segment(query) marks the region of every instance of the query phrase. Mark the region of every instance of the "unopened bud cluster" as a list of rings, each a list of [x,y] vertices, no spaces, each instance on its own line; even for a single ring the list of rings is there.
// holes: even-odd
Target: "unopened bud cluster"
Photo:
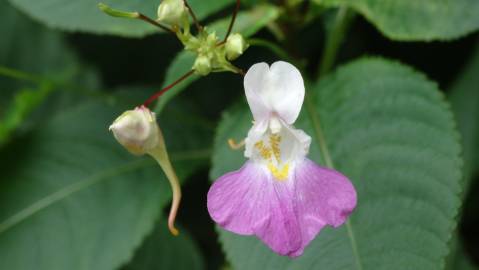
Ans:
[[[206,28],[201,28],[195,37],[190,31],[190,23],[187,14],[189,9],[185,5],[183,0],[163,0],[159,6],[158,11],[158,21],[170,24],[175,32],[179,40],[183,43],[185,50],[190,51],[196,54],[196,59],[192,68],[196,73],[203,76],[208,74],[213,71],[231,71],[236,73],[240,70],[229,62],[239,57],[248,47],[243,37],[238,33],[230,35],[225,43],[220,41],[215,32],[209,34]]]
[[[240,69],[229,62],[235,60],[249,47],[241,34],[235,33],[228,36],[226,40],[220,40],[215,32],[209,33],[206,28],[201,26],[195,21],[198,31],[197,35],[193,35],[190,30],[189,12],[193,14],[184,0],[162,0],[157,9],[157,17],[156,22],[137,12],[130,12],[113,9],[103,3],[99,3],[98,6],[102,11],[111,16],[124,18],[139,19],[145,20],[158,26],[164,30],[174,33],[183,45],[186,50],[196,54],[196,59],[192,67],[195,73],[203,76],[213,72],[230,71],[236,73],[243,73]]]

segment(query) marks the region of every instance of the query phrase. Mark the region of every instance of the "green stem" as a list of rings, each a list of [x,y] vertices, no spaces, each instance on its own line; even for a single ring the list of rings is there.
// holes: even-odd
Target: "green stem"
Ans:
[[[247,43],[253,46],[256,46],[263,47],[269,50],[278,56],[286,61],[293,63],[296,66],[298,66],[298,68],[303,66],[300,62],[295,59],[290,57],[288,53],[286,51],[276,44],[267,40],[257,38],[247,39]]]
[[[330,70],[334,63],[336,59],[338,49],[342,42],[349,25],[352,20],[353,16],[349,12],[347,7],[341,7],[338,11],[335,18],[334,23],[327,37],[325,46],[322,53],[318,77],[326,73]]]
[[[326,140],[322,130],[319,117],[316,112],[310,95],[306,95],[305,100],[306,108],[311,119],[313,124],[315,135],[316,138],[319,144],[321,155],[323,159],[326,166],[330,168],[334,168],[334,164],[333,162],[327,146]]]
[[[40,77],[32,74],[2,66],[0,66],[0,76],[3,76],[8,77],[14,79],[32,82],[38,84],[40,84],[45,80]]]
[[[165,147],[157,147],[152,151],[148,153],[155,159],[162,169],[166,176],[171,186],[172,192],[172,201],[169,214],[168,221],[168,227],[172,235],[176,236],[180,233],[174,225],[181,199],[181,188],[179,180],[171,163],[167,152]]]

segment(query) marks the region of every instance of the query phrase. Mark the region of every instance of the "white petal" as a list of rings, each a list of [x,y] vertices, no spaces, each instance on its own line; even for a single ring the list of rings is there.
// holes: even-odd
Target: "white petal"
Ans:
[[[308,154],[311,142],[311,137],[302,130],[300,129],[296,129],[292,126],[287,125],[283,125],[284,130],[282,135],[287,138],[283,143],[285,144],[280,146],[285,150],[283,151],[287,156],[281,157],[285,160],[300,159],[304,157]],[[288,135],[292,136],[287,140]],[[288,151],[287,149],[291,149]]]
[[[267,164],[271,161],[275,164],[282,162],[294,163],[299,160],[301,160],[308,154],[311,141],[311,137],[302,130],[296,129],[292,126],[287,124],[283,121],[279,120],[280,127],[279,132],[275,134],[268,126],[267,121],[260,122],[256,122],[254,126],[249,131],[246,139],[245,140],[245,157],[246,157],[256,162]],[[279,136],[279,150],[280,160],[278,160],[274,157],[270,160],[264,158],[261,153],[256,147],[255,144],[261,141],[267,149],[272,149],[271,142],[271,136],[275,136],[273,135]]]
[[[255,64],[250,68],[245,76],[244,83],[247,99],[254,117],[256,121],[267,119],[272,116],[277,115],[288,124],[293,124],[299,114],[304,98],[305,91],[302,77],[298,69],[286,62],[279,61],[274,63],[270,67],[265,63]]]
[[[244,156],[248,158],[253,158],[254,150],[254,144],[260,140],[262,139],[262,138],[266,133],[268,126],[268,121],[258,121],[260,122],[255,122],[255,123],[250,129],[245,140],[245,149]]]
[[[264,62],[262,63],[258,63],[250,67],[246,74],[244,78],[244,84],[246,97],[254,118],[256,122],[267,121],[270,115],[271,109],[265,102],[265,101],[261,95],[261,91],[265,84],[265,80],[268,76],[269,70],[269,66]]]

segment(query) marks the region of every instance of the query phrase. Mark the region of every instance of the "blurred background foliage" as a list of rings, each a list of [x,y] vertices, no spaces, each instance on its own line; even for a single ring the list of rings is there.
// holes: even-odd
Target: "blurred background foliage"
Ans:
[[[329,230],[322,239],[329,245],[314,241],[312,251],[297,261],[279,259],[251,238],[237,238],[216,229],[206,210],[206,194],[212,178],[229,169],[237,168],[242,160],[241,153],[226,150],[226,138],[233,137],[239,139],[245,133],[252,118],[244,107],[242,77],[231,73],[215,73],[206,77],[192,77],[178,85],[161,98],[155,109],[172,158],[172,161],[182,181],[184,199],[178,220],[182,234],[178,238],[169,235],[165,225],[165,214],[169,207],[170,190],[161,170],[149,158],[134,158],[116,143],[106,127],[123,111],[142,103],[149,96],[189,70],[195,57],[182,52],[179,41],[141,22],[112,18],[98,12],[96,0],[66,1],[65,0],[0,0],[0,269],[356,269],[340,264],[349,264],[340,243],[334,240],[340,237]],[[366,58],[347,65],[319,83],[312,82],[308,88],[325,89],[314,103],[330,137],[341,136],[345,130],[356,130],[344,123],[363,115],[356,125],[373,125],[378,120],[371,108],[388,111],[390,107],[380,103],[391,97],[382,88],[404,90],[406,94],[393,97],[405,100],[404,107],[398,108],[391,113],[409,116],[412,122],[399,124],[392,139],[412,145],[428,140],[433,150],[413,152],[431,161],[438,175],[452,175],[452,180],[444,180],[447,192],[432,184],[424,187],[418,183],[417,195],[445,202],[434,206],[442,207],[448,220],[430,220],[432,230],[444,232],[434,247],[428,239],[414,239],[415,234],[404,231],[380,239],[385,242],[362,243],[373,247],[400,240],[401,233],[407,241],[417,241],[437,264],[426,264],[427,259],[413,257],[411,265],[425,265],[422,269],[476,269],[479,264],[479,185],[476,177],[479,168],[479,3],[476,0],[387,1],[389,4],[380,4],[380,0],[244,1],[234,30],[254,39],[253,45],[234,63],[244,69],[259,61],[271,62],[289,57],[301,65],[309,81],[323,68],[319,64],[332,41],[338,38],[337,62],[341,65],[363,56],[381,56],[384,59]],[[230,0],[189,0],[192,7],[204,23],[224,35],[234,3]],[[154,18],[158,0],[131,1],[129,0],[104,1],[118,9],[139,10]],[[337,165],[349,175],[357,176],[356,152],[342,149],[340,146],[332,146],[333,157],[342,160]],[[417,117],[428,123],[439,123],[436,131],[415,137],[406,131],[418,128],[413,122]],[[363,99],[348,104],[353,108],[337,112],[335,105],[355,94],[353,86],[368,89]],[[397,186],[393,193],[384,186],[375,190],[364,187],[373,196],[377,191],[392,198],[416,187],[413,182],[406,186]],[[336,35],[338,13],[349,7],[343,42]],[[362,219],[362,214],[375,219],[374,209],[362,210],[353,219],[361,230],[370,225]],[[463,161],[454,157],[458,152],[455,125],[461,135],[464,165],[462,167],[463,177],[456,172]],[[405,264],[409,257],[398,250],[414,249],[417,246],[399,245],[391,249],[390,257],[404,256]],[[387,262],[376,262],[377,266],[362,269],[418,269],[407,265],[385,266]],[[451,155],[444,166],[436,162],[442,151]],[[298,126],[312,130],[310,121],[303,115]],[[366,83],[380,75],[380,86],[377,89]],[[311,154],[319,163],[324,158],[314,147]],[[417,108],[415,102],[432,109],[409,113]],[[395,59],[427,75],[424,75],[389,59]],[[283,55],[270,44],[276,44],[288,53]],[[374,251],[360,251],[364,256],[374,256]],[[383,139],[366,141],[377,146]],[[427,216],[427,206],[417,211]],[[450,119],[449,106],[454,114],[456,121]],[[353,143],[342,148],[361,148]],[[380,170],[371,172],[371,182]],[[396,168],[392,165],[383,169],[389,172]],[[442,103],[442,95],[446,96],[449,104]],[[380,166],[372,161],[367,166]]]

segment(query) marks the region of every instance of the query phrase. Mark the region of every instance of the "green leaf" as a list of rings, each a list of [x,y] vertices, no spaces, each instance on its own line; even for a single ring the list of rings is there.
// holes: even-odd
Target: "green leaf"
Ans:
[[[145,240],[143,244],[136,252],[134,258],[121,270],[162,270],[166,269],[183,270],[200,270],[204,269],[204,262],[202,257],[200,251],[187,231],[180,228],[180,236],[172,236],[165,228],[167,225],[163,218],[157,225],[155,229],[149,237]]]
[[[237,16],[232,32],[240,32],[245,38],[253,35],[270,22],[275,20],[279,15],[279,10],[277,7],[270,5],[260,5],[249,11],[240,12]],[[181,51],[175,58],[170,65],[166,73],[164,87],[170,84],[176,80],[181,76],[191,70],[195,57],[191,52]],[[155,109],[156,112],[160,112],[169,101],[188,87],[192,83],[200,77],[195,75],[188,78],[161,96]],[[207,28],[214,29],[211,31],[216,31],[217,35],[221,37],[225,35],[230,21],[230,19],[226,18],[214,23]]]
[[[464,174],[462,198],[465,200],[471,185],[471,181],[479,169],[479,157],[478,153],[479,147],[479,92],[477,87],[479,84],[479,79],[477,75],[479,71],[479,47],[477,47],[471,59],[451,88],[449,98],[455,116],[462,141],[463,149],[464,165],[463,170]],[[457,229],[450,245],[451,250],[447,260],[448,267],[446,269],[454,270],[471,269],[475,269],[472,265],[468,256],[462,246],[463,242]]]
[[[472,0],[379,0],[314,0],[315,2],[329,6],[346,6],[355,10],[360,13],[380,30],[385,35],[389,38],[396,40],[411,41],[447,40],[461,37],[479,29],[479,1]]]
[[[25,119],[33,110],[35,108],[44,101],[44,100],[53,89],[50,85],[46,85],[41,88],[33,90],[29,89],[26,89],[19,92],[16,95],[13,102],[6,111],[4,116],[0,120],[0,147],[8,140],[10,136],[16,128],[22,124]]]
[[[461,134],[464,147],[464,152],[463,152],[465,163],[464,169],[465,179],[466,177],[465,185],[467,185],[473,173],[479,171],[479,91],[478,87],[479,83],[479,77],[476,75],[479,74],[479,49],[477,49],[471,59],[464,71],[451,88],[449,97],[453,111],[455,114],[458,125],[458,128]]]
[[[446,265],[445,269],[450,270],[472,270],[477,269],[472,262],[464,249],[460,240],[459,234],[457,231],[453,236],[449,244],[451,251],[446,261]]]
[[[0,146],[8,140],[16,129],[30,126],[42,117],[38,110],[53,90],[59,90],[59,83],[71,82],[75,79],[83,85],[96,85],[96,79],[95,74],[82,68],[67,45],[63,36],[39,25],[24,17],[5,0],[0,0],[0,32],[2,36],[0,42]],[[32,51],[32,44],[36,45]]]
[[[352,269],[361,270],[428,269],[435,270],[444,268],[444,259],[448,252],[447,244],[455,224],[454,218],[458,212],[461,174],[460,146],[452,115],[436,85],[421,74],[404,65],[383,59],[367,58],[346,65],[308,89],[318,96],[306,103],[296,127],[303,129],[313,138],[312,146],[309,157],[320,164],[324,158],[330,158],[337,169],[351,179],[358,192],[358,205],[346,224],[336,229],[326,227],[306,249],[303,256],[294,260],[276,255],[256,238],[236,235],[220,229],[220,238],[229,260],[235,269]],[[232,151],[227,144],[227,138],[243,139],[251,125],[252,115],[244,105],[224,114],[218,130],[215,144],[211,176],[214,180],[226,172],[239,169],[245,160],[242,151]],[[330,156],[320,156],[326,149],[320,149],[319,137],[325,139]]]
[[[0,90],[3,100],[9,100],[4,96],[7,91],[11,93],[15,90],[26,87],[37,86],[40,80],[40,76],[48,75],[51,79],[58,80],[71,76],[77,65],[72,52],[65,43],[62,35],[42,27],[23,16],[16,10],[5,0],[0,0],[0,32],[3,36],[0,40]],[[32,51],[32,44],[35,44],[35,49]],[[22,72],[12,72],[12,70],[20,71]]]
[[[146,235],[153,229],[153,225],[171,197],[170,187],[159,166],[149,157],[140,158],[131,155],[117,143],[107,128],[123,109],[100,102],[90,102],[62,112],[49,122],[42,124],[39,130],[8,145],[0,155],[0,167],[2,174],[0,187],[0,269],[52,269],[115,269],[129,260]],[[172,110],[161,116],[159,120],[175,168],[181,180],[205,162],[209,152],[205,143],[212,135],[198,123],[185,123],[183,115],[179,115]]]
[[[53,28],[58,28],[62,30],[87,32],[99,34],[109,34],[133,37],[139,37],[159,31],[158,29],[144,22],[112,17],[108,16],[98,9],[97,3],[103,2],[115,9],[134,12],[140,12],[152,18],[156,18],[156,13],[160,0],[143,0],[139,1],[123,0],[83,0],[79,1],[61,0],[8,0],[15,6],[35,19]],[[232,0],[189,0],[188,2],[200,20],[234,3]]]

